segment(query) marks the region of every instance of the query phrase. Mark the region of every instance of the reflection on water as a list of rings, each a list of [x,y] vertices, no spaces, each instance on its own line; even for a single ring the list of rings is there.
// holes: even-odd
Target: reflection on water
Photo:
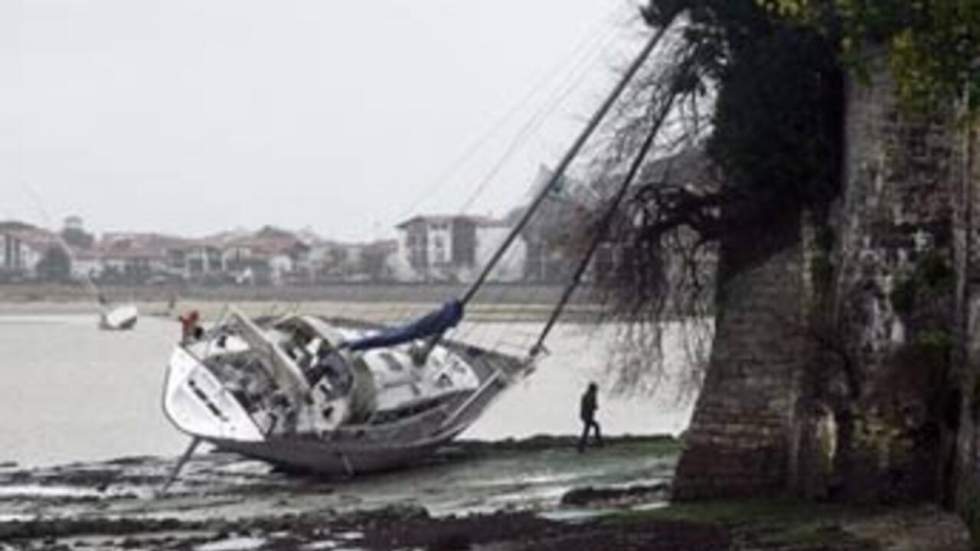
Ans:
[[[166,361],[180,330],[176,322],[144,316],[134,331],[117,333],[96,330],[95,315],[0,315],[0,362],[4,379],[0,389],[0,461],[16,461],[26,465],[60,463],[137,455],[175,455],[186,445],[187,439],[167,422],[159,405]],[[557,328],[548,344],[551,354],[543,359],[534,375],[509,390],[463,437],[493,439],[543,434],[571,434],[578,431],[578,397],[589,380],[602,380],[610,338],[610,331],[566,324]],[[673,388],[664,388],[658,396],[626,400],[600,395],[599,420],[607,434],[677,433],[686,426],[690,413],[690,404],[675,405]],[[513,353],[527,342],[539,323],[472,323],[455,335],[482,345],[496,346]]]

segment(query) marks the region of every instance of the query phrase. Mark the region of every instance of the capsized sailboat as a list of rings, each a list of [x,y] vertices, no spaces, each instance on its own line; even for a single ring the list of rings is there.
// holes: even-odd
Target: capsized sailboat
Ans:
[[[182,431],[226,449],[296,469],[320,473],[349,475],[398,467],[421,457],[465,430],[506,387],[528,371],[529,364],[517,358],[447,340],[442,342],[420,363],[417,341],[455,324],[461,314],[458,303],[451,303],[418,322],[386,331],[353,321],[302,315],[252,320],[232,308],[200,340],[177,347],[170,361],[163,407],[170,420]]]
[[[168,487],[201,441],[291,469],[349,476],[403,466],[428,454],[467,429],[507,387],[533,371],[548,334],[561,313],[649,149],[671,106],[667,102],[653,122],[648,138],[635,159],[576,273],[527,356],[517,357],[443,337],[464,317],[466,306],[545,199],[665,33],[667,26],[653,36],[562,160],[549,183],[543,187],[465,294],[435,311],[405,326],[390,328],[359,321],[304,315],[252,319],[229,307],[215,325],[196,338],[181,341],[170,357],[162,405],[172,424],[193,438],[167,483]]]

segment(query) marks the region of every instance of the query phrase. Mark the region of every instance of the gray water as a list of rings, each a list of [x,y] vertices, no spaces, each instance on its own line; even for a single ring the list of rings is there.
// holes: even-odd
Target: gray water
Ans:
[[[88,314],[4,313],[0,307],[0,370],[4,382],[0,386],[0,461],[12,461],[28,466],[99,460],[126,456],[179,454],[188,440],[167,422],[161,410],[161,394],[166,362],[180,330],[172,320],[144,316],[134,331],[116,333],[97,330],[95,316]],[[612,337],[611,330],[577,325],[560,325],[549,341],[550,355],[542,360],[536,373],[510,390],[465,434],[464,438],[497,439],[545,434],[573,434],[580,429],[577,417],[578,397],[590,379],[602,383]],[[685,428],[690,416],[691,402],[677,403],[675,389],[668,383],[656,395],[626,400],[600,393],[599,420],[606,434],[676,434]],[[521,346],[540,324],[524,323],[482,323],[466,331],[467,339],[503,348]]]

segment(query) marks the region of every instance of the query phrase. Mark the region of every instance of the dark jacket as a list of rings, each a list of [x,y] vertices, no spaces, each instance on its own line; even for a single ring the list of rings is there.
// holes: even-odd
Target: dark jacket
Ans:
[[[594,419],[595,411],[598,409],[596,392],[592,390],[588,390],[581,396],[580,407],[580,418],[584,421],[590,421]]]

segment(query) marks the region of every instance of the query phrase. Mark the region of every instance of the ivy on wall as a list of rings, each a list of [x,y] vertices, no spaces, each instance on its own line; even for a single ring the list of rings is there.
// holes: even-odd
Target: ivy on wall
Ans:
[[[736,225],[751,226],[754,221],[766,220],[774,210],[793,210],[824,205],[839,192],[844,94],[842,67],[834,42],[818,30],[795,19],[780,16],[755,0],[652,0],[648,19],[656,21],[658,15],[683,7],[690,22],[684,35],[695,54],[696,74],[711,82],[706,87],[718,90],[712,122],[713,132],[707,143],[707,153],[724,175],[726,185],[724,201]]]
[[[900,97],[907,107],[926,112],[943,108],[968,96],[970,100],[970,113],[975,119],[980,110],[980,0],[757,0],[758,4],[780,17],[792,19],[816,29],[838,42],[843,61],[859,75],[863,73],[862,47],[868,43],[884,45],[889,49],[892,70],[897,81]]]

